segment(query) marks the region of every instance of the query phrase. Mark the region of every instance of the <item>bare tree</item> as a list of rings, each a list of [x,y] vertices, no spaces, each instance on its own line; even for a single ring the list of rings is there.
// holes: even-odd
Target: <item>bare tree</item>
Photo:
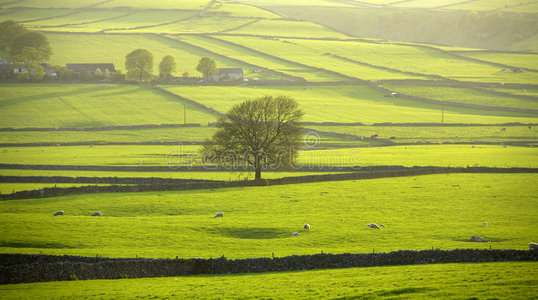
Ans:
[[[303,130],[299,123],[303,115],[294,99],[284,96],[266,96],[253,100],[248,100],[232,107],[226,116],[219,119],[217,125],[219,129],[201,151],[204,159],[227,164],[241,162],[250,165],[255,169],[255,179],[260,181],[262,168],[267,167],[276,168],[282,166],[290,166],[294,164]]]

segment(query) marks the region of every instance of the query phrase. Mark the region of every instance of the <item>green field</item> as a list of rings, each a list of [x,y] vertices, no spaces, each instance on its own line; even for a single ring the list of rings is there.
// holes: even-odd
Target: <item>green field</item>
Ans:
[[[326,149],[321,147],[306,148],[298,153],[298,166],[304,168],[331,167],[345,167],[387,165],[420,166],[463,167],[476,165],[486,167],[523,167],[536,168],[538,164],[536,157],[537,152],[536,148],[510,146],[506,147],[495,145],[414,145],[408,146]],[[9,164],[44,165],[74,165],[121,166],[189,166],[206,166],[211,170],[215,164],[203,161],[199,157],[201,146],[181,145],[128,145],[124,146],[112,145],[98,145],[93,147],[85,146],[13,147],[0,147],[0,163]]]
[[[394,123],[441,123],[441,105],[398,98],[384,97],[384,94],[366,85],[345,86],[277,86],[270,87],[234,86],[230,87],[208,86],[161,86],[167,90],[191,100],[201,103],[220,112],[225,113],[233,105],[247,99],[251,99],[265,95],[278,95],[283,94],[295,98],[305,113],[304,122],[334,122],[338,123],[353,122],[360,122],[366,124],[389,122]],[[471,123],[496,124],[514,122],[535,123],[537,115],[520,113],[473,109],[444,106],[444,123]]]
[[[162,298],[203,299],[240,298],[306,299],[323,298],[346,298],[369,299],[385,298],[396,299],[452,299],[487,298],[532,299],[538,286],[535,276],[536,263],[532,262],[452,264],[340,269],[257,274],[210,275],[143,279],[69,281],[46,283],[16,284],[0,286],[0,297],[7,299],[36,298],[58,299],[75,298],[109,299],[114,298]]]
[[[153,75],[159,74],[159,63],[165,55],[174,55],[178,64],[175,76],[189,75],[189,80],[173,79],[177,85],[126,84],[85,82],[0,83],[0,128],[25,129],[20,131],[0,131],[0,164],[23,164],[25,169],[3,166],[0,176],[155,178],[198,179],[227,181],[252,180],[255,174],[242,169],[216,171],[215,164],[201,160],[202,144],[218,130],[210,125],[237,103],[267,95],[283,95],[295,98],[304,114],[307,129],[298,149],[296,169],[262,172],[263,179],[339,173],[344,166],[360,172],[371,166],[510,167],[538,168],[538,114],[528,110],[538,110],[538,65],[536,19],[538,2],[514,0],[238,0],[78,0],[0,0],[0,21],[15,20],[29,29],[46,33],[52,48],[51,66],[63,66],[68,63],[111,63],[125,75],[125,56],[134,49],[145,48],[153,54]],[[537,173],[516,174],[445,174],[299,184],[130,193],[93,193],[44,198],[0,201],[0,253],[163,258],[245,258],[327,253],[362,253],[433,249],[528,249],[529,242],[536,242],[538,216]],[[535,262],[425,265],[268,273],[0,285],[1,299],[132,298],[397,299],[534,299],[538,285]],[[195,69],[201,57],[214,58],[218,68],[242,68],[246,81],[232,85],[200,81],[202,74]],[[506,108],[527,109],[527,113],[463,107],[387,96],[381,88],[431,100]],[[1,182],[0,194],[49,187],[70,187],[96,184]],[[113,171],[62,170],[64,166],[132,167]],[[472,235],[487,238],[489,243],[467,242]],[[1,50],[0,57],[14,61],[7,48]],[[371,222],[385,225],[380,231],[366,227]],[[73,130],[38,131],[31,128],[68,128]],[[186,123],[201,124],[197,127],[169,126]],[[450,125],[468,124],[473,126],[425,126],[443,123]],[[52,217],[57,210],[65,210],[63,217]],[[105,217],[90,217],[98,209]],[[382,126],[378,123],[402,123],[397,126]],[[216,212],[224,212],[224,218],[213,218]],[[302,230],[305,223],[312,225],[310,231]]]
[[[445,249],[466,248],[527,249],[529,241],[534,241],[537,205],[534,181],[538,179],[535,174],[448,174],[423,176],[276,186],[235,188],[196,191],[74,195],[53,198],[0,201],[0,253],[28,253],[65,254],[114,257],[219,257],[223,255],[229,258],[256,257],[284,256],[296,254],[363,252],[385,252],[403,249],[415,250],[436,248]],[[474,234],[489,239],[491,243],[470,243],[466,241]],[[370,229],[365,225],[372,222],[383,223],[386,227],[381,230]],[[89,215],[96,210],[103,211],[105,218],[93,218]],[[62,218],[51,216],[54,212],[61,209],[66,212]],[[217,211],[224,211],[224,219],[212,218]],[[302,227],[305,222],[312,226],[310,232],[303,232]],[[290,232],[301,231],[301,237],[291,237]]]
[[[212,122],[216,119],[215,115],[194,105],[187,103],[153,89],[132,85],[76,84],[69,85],[61,84],[33,84],[25,85],[4,83],[0,85],[1,92],[0,97],[0,126],[20,128],[27,127],[65,127],[70,128],[158,124],[182,124],[184,120],[184,105],[187,105],[187,123],[205,123]]]
[[[189,43],[218,53],[222,55],[247,62],[255,65],[262,66],[271,70],[278,71],[291,76],[298,77],[310,82],[320,82],[343,81],[347,79],[329,74],[325,72],[284,61],[280,59],[266,55],[262,55],[254,50],[242,47],[216,39],[211,39],[205,36],[181,36],[176,38]],[[261,78],[266,72],[263,68],[257,76]]]
[[[447,102],[461,103],[474,105],[498,107],[511,108],[538,110],[538,99],[526,99],[495,94],[468,88],[442,87],[428,87],[408,85],[383,85],[384,88],[401,93],[401,94],[424,98],[437,100]]]
[[[46,184],[42,183],[0,183],[0,194],[10,194],[16,192],[27,190],[36,190],[44,188],[50,188],[54,187],[63,188],[73,187],[86,186],[92,185],[93,186],[107,186],[107,184],[79,184],[57,183],[50,183]]]
[[[313,126],[309,125],[308,127],[321,132],[333,132],[354,135],[360,137],[370,137],[378,133],[378,139],[389,139],[393,137],[392,141],[396,143],[442,143],[447,142],[456,143],[513,142],[538,142],[538,131],[536,127],[520,126],[511,126],[507,127],[503,126],[431,126]],[[505,128],[504,132],[501,128]]]
[[[538,54],[532,54],[510,53],[488,52],[481,52],[457,52],[457,54],[486,61],[494,62],[516,67],[537,70],[538,68]]]

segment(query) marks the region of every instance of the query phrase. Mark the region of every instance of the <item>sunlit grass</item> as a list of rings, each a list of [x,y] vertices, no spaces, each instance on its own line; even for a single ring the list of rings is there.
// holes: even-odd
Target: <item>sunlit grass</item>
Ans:
[[[120,257],[219,257],[223,255],[229,258],[284,256],[296,254],[363,252],[385,252],[403,249],[415,250],[436,248],[445,249],[465,248],[526,249],[534,237],[538,201],[535,191],[536,174],[445,174],[423,176],[274,186],[167,192],[72,195],[52,198],[0,201],[0,253],[33,253]],[[491,243],[471,243],[466,240],[475,235],[491,240]],[[385,229],[370,229],[365,225],[372,222],[385,224]],[[102,219],[90,216],[97,209],[105,215]],[[61,209],[65,211],[64,217],[52,217],[53,213]],[[310,232],[303,232],[303,223],[311,224]],[[224,212],[224,219],[212,218],[219,211]],[[294,238],[289,233],[299,231],[302,235]]]

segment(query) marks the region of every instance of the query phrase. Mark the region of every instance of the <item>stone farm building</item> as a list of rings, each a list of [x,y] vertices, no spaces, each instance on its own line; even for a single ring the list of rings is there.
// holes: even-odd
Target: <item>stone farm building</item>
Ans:
[[[0,58],[0,80],[3,79],[8,79],[13,77],[13,72],[11,69],[11,62]]]
[[[209,76],[209,80],[214,81],[242,81],[244,77],[242,68],[219,68],[217,74],[214,74]]]
[[[76,76],[80,76],[86,74],[95,74],[95,73],[98,68],[101,72],[105,72],[105,70],[109,70],[111,76],[115,74],[115,68],[113,63],[72,63],[70,64],[66,64],[66,69],[74,71]]]

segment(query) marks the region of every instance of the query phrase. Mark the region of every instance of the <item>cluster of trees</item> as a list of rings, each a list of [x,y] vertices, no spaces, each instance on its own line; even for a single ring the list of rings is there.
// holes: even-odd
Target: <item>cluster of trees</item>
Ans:
[[[28,30],[24,26],[13,21],[8,20],[0,23],[0,51],[10,59],[16,62],[16,68],[23,71],[18,73],[18,79],[35,80],[43,78],[44,74],[44,68],[38,63],[48,61],[52,54],[52,50],[46,36],[42,33]]]
[[[127,71],[126,75],[128,80],[134,80],[138,82],[150,82],[153,78],[153,54],[145,49],[137,49],[127,54],[125,62],[125,67]],[[169,55],[164,56],[159,64],[159,76],[161,80],[168,81],[172,79],[174,74],[177,70],[177,62],[174,56]],[[209,75],[218,73],[215,61],[208,57],[202,57],[196,69],[200,72],[203,73],[205,78],[207,79]],[[191,74],[184,72],[181,76],[187,77]]]

